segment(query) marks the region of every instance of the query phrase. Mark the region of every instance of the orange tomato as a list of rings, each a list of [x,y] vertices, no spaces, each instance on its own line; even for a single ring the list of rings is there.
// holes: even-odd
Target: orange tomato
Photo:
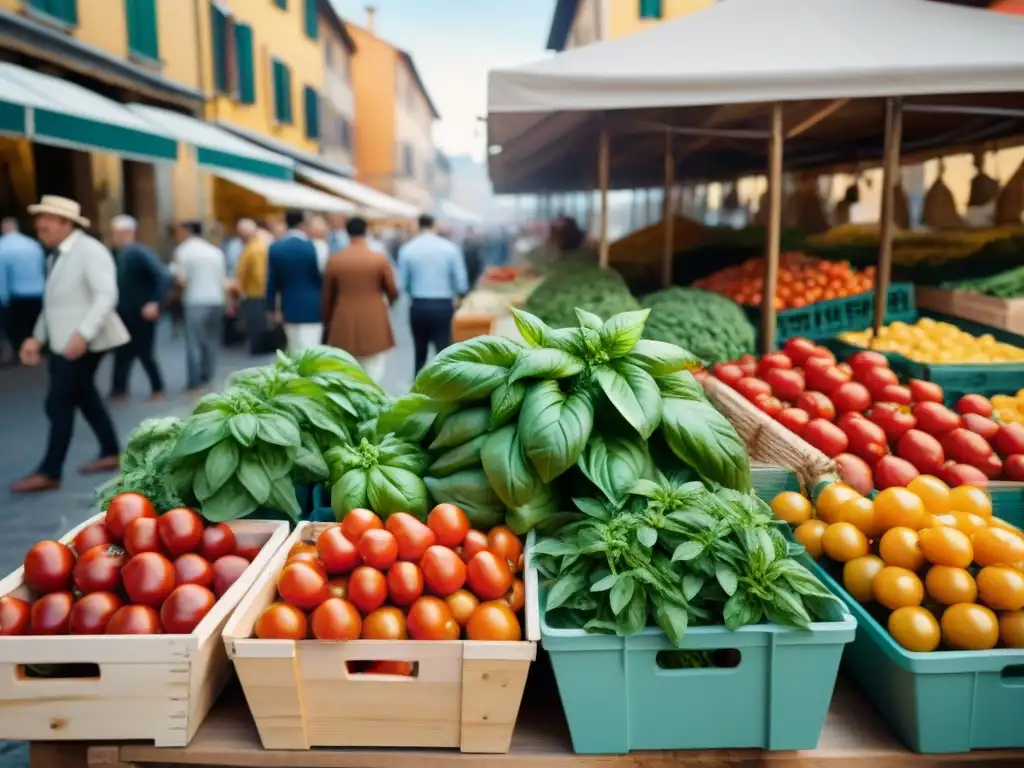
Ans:
[[[929,569],[925,578],[925,587],[928,595],[937,602],[948,605],[973,602],[977,599],[978,589],[973,577],[966,569],[937,565]]]
[[[920,530],[920,548],[928,562],[937,565],[942,565],[961,568],[967,568],[972,562],[974,558],[974,552],[970,537],[965,533],[955,528],[942,526]]]
[[[1002,528],[986,527],[975,532],[971,538],[974,549],[974,561],[980,566],[1009,565],[1024,560],[1024,539]]]
[[[926,559],[921,547],[920,538],[918,532],[910,528],[901,526],[889,529],[881,538],[878,545],[879,554],[886,565],[895,566],[913,571],[919,570],[925,563]]]

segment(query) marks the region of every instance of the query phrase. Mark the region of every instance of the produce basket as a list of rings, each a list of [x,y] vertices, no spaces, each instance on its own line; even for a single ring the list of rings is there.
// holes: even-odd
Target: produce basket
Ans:
[[[966,291],[955,291],[924,287],[916,287],[916,295],[917,303],[920,308],[952,316],[1024,336],[1024,298],[1004,299]]]
[[[3,703],[0,719],[0,739],[52,741],[146,740],[158,747],[181,747],[188,744],[229,679],[231,668],[219,636],[233,610],[288,536],[288,524],[280,522],[239,520],[228,523],[241,544],[263,543],[260,553],[190,635],[86,636],[21,636],[0,638],[0,699]],[[0,595],[11,595],[27,599],[31,596],[20,568],[0,582]],[[69,545],[81,529],[104,518],[103,512],[82,523],[60,540]],[[57,675],[66,669],[66,676],[35,676],[41,665],[60,665]]]
[[[800,491],[801,487],[797,474],[791,469],[754,462],[751,466],[751,479],[754,491],[760,498],[769,501],[783,491]]]
[[[587,754],[622,753],[638,750],[761,748],[771,750],[815,749],[829,708],[844,645],[854,639],[857,622],[837,603],[834,607],[834,622],[813,623],[808,631],[796,631],[770,624],[748,626],[732,632],[720,626],[692,627],[685,632],[682,649],[739,652],[740,660],[735,667],[669,669],[659,664],[659,653],[676,650],[658,628],[649,628],[632,637],[593,634],[577,629],[561,629],[550,626],[541,614],[541,641],[550,657],[575,752]]]
[[[472,641],[387,641],[359,640],[344,642],[269,640],[252,638],[256,617],[276,598],[277,578],[294,543],[313,540],[326,526],[306,523],[300,524],[251,588],[222,634],[224,643],[233,662],[265,749],[308,749],[312,747],[425,747],[454,748],[473,753],[503,753],[508,752],[529,669],[536,655],[538,637],[537,572],[526,569],[525,642]],[[415,662],[418,670],[411,678],[350,672],[348,663],[385,660]]]

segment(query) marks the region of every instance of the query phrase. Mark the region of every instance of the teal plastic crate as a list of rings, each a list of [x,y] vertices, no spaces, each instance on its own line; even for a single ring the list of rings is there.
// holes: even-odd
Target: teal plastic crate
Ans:
[[[739,665],[731,668],[663,669],[657,663],[658,652],[676,650],[658,628],[649,628],[637,635],[626,638],[551,627],[541,611],[541,641],[550,658],[576,754],[623,754],[633,750],[720,749],[758,748],[773,750],[815,749],[829,708],[844,645],[853,639],[857,622],[837,603],[833,622],[815,623],[809,631],[793,631],[769,624],[753,626],[731,632],[722,627],[692,627],[685,633],[683,650],[737,649],[741,655]]]
[[[785,468],[754,463],[751,467],[751,478],[754,492],[762,499],[770,503],[775,496],[784,491],[801,491],[801,486],[795,471]]]
[[[310,514],[309,521],[322,523],[335,522],[335,515],[331,503],[330,491],[325,484],[316,484],[312,490],[312,510]]]

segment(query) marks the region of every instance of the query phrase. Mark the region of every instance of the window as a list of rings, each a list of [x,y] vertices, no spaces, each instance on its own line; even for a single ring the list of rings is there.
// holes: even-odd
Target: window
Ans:
[[[234,36],[236,60],[237,86],[238,98],[241,103],[248,104],[254,104],[256,100],[255,81],[255,58],[252,26],[236,23],[234,27]]]
[[[227,11],[214,2],[210,2],[211,16],[211,30],[213,54],[214,83],[216,91],[220,93],[231,93],[230,69],[228,65],[227,48],[227,40],[228,16]]]
[[[317,0],[304,0],[304,26],[307,36],[315,40],[318,38],[318,23]]]
[[[661,0],[639,0],[639,15],[641,19],[660,19],[662,16],[662,4]]]
[[[159,60],[159,49],[157,23],[156,0],[125,0],[129,50],[131,54],[153,60]]]
[[[401,175],[408,177],[415,177],[414,161],[415,162],[413,147],[408,143],[402,143],[401,148],[402,155],[401,168]]]
[[[287,0],[274,0],[274,4],[280,9],[287,10],[288,5]]]
[[[78,21],[77,12],[77,0],[27,0],[27,4],[32,8],[64,23],[70,25],[76,25]]]
[[[292,97],[291,86],[291,74],[289,68],[282,62],[276,59],[272,59],[272,80],[274,96],[274,118],[277,123],[289,125],[293,123]]]
[[[352,138],[351,125],[348,119],[343,116],[340,119],[340,138],[341,146],[347,150],[352,150]]]
[[[327,39],[325,42],[325,63],[328,68],[332,68],[334,61],[334,47],[331,40]]]
[[[307,85],[304,90],[305,126],[305,134],[307,139],[319,139],[320,135],[320,101],[318,91]]]

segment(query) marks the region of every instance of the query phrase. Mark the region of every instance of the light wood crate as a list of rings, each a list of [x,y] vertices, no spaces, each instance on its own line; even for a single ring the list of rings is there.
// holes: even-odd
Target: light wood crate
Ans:
[[[965,291],[952,291],[923,287],[914,287],[918,307],[965,319],[984,325],[1024,335],[1024,298],[1003,299]]]
[[[159,747],[186,747],[207,714],[232,673],[220,634],[233,610],[288,536],[287,522],[239,520],[228,523],[241,543],[264,543],[257,557],[190,635],[0,637],[0,739],[39,741],[147,740]],[[99,676],[54,678],[27,676],[25,666],[55,664],[96,665]],[[0,595],[9,595],[32,599],[20,568],[0,582]],[[105,517],[101,512],[66,534],[60,541],[70,544],[82,528]]]
[[[253,586],[224,630],[224,642],[235,666],[264,749],[308,749],[312,747],[421,747],[456,748],[469,753],[507,753],[510,745],[530,665],[535,658],[539,631],[537,573],[526,568],[525,640],[520,642],[451,641],[386,641],[358,640],[346,642],[263,640],[252,637],[256,618],[277,597],[276,582],[294,543],[313,540],[328,524],[304,523],[297,528]],[[347,662],[379,660],[418,662],[417,677],[351,673]]]

